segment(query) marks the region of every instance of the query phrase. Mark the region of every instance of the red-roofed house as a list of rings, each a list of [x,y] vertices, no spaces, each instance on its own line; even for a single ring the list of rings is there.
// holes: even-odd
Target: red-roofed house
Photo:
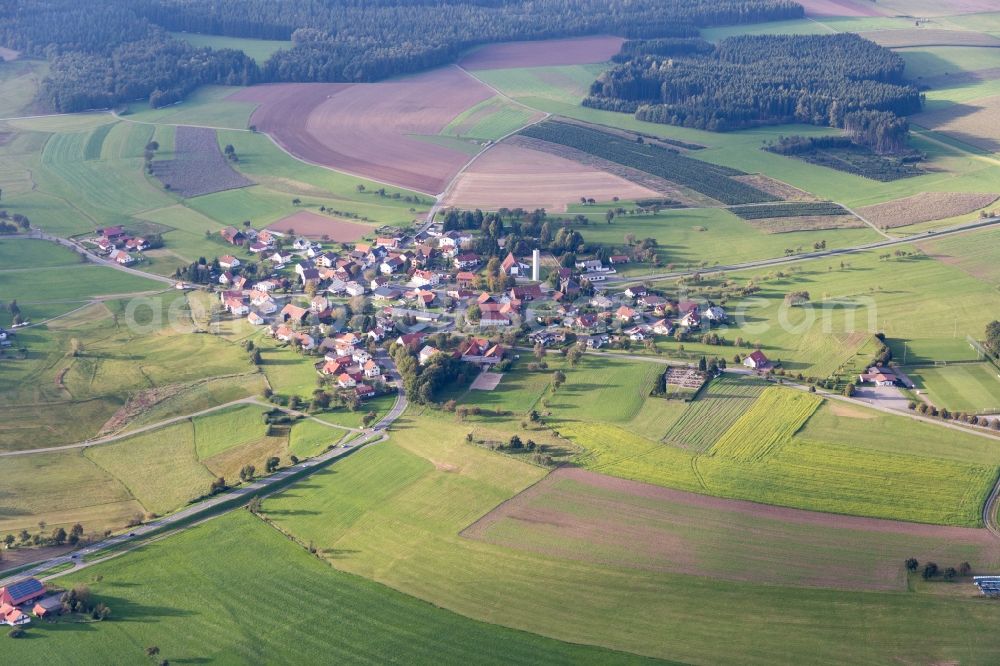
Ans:
[[[769,368],[771,364],[769,360],[764,353],[759,350],[755,350],[744,359],[743,364],[746,367],[760,371]]]

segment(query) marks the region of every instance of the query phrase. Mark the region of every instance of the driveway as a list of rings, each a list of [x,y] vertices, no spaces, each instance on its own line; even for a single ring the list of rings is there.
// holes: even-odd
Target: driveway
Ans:
[[[854,397],[858,400],[877,406],[894,410],[908,412],[908,407],[910,399],[904,395],[900,388],[889,386],[864,386],[856,389]]]

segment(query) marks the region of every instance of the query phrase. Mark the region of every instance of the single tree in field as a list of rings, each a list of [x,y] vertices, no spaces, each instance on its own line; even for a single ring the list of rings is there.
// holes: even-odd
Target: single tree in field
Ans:
[[[905,562],[906,569],[911,572],[916,571],[919,566],[919,562],[914,558],[908,558]]]
[[[972,568],[969,562],[962,562],[959,567],[959,574],[964,577],[968,576],[972,573]]]
[[[615,213],[613,210],[609,209],[610,210],[607,210],[605,215],[606,221],[609,225],[612,223],[615,217]]]
[[[923,567],[922,577],[926,580],[930,579],[937,575],[938,571],[938,565],[933,562],[929,562]]]
[[[145,653],[147,657],[152,658],[160,654],[160,650],[158,646],[150,646],[145,648]]]
[[[300,199],[296,197],[292,199],[292,204],[293,206],[297,206],[301,204],[301,199]]]
[[[274,456],[270,456],[266,461],[265,468],[267,473],[271,473],[275,471],[278,467],[280,463],[280,459]]]
[[[240,480],[246,482],[251,481],[254,477],[256,470],[254,465],[249,464],[242,467],[240,471]]]
[[[566,380],[565,374],[561,371],[558,370],[553,373],[552,382],[553,389],[558,389]]]
[[[946,580],[953,580],[957,575],[957,570],[953,567],[947,567],[944,571],[943,575]]]

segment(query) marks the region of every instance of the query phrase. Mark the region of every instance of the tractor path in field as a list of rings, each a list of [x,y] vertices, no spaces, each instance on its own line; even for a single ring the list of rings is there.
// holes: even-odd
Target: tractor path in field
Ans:
[[[47,579],[89,567],[184,530],[242,506],[253,497],[264,498],[356,451],[389,440],[386,431],[407,409],[408,403],[405,393],[400,385],[393,407],[371,428],[360,432],[364,434],[356,441],[347,443],[317,456],[282,469],[271,475],[234,488],[174,513],[134,528],[129,531],[86,546],[79,550],[42,561],[32,567],[0,580],[1,586],[23,578],[38,575],[63,564],[73,564],[72,568],[44,577]],[[389,355],[379,359],[395,374],[396,366]],[[116,550],[89,561],[83,561],[87,555],[94,555],[112,548]]]
[[[248,397],[235,400],[192,413],[171,418],[124,432],[103,437],[86,440],[72,444],[34,449],[5,452],[0,452],[0,457],[40,454],[92,447],[109,443],[166,427],[178,423],[239,405],[255,405],[268,408],[276,409],[292,416],[296,416],[311,420],[333,429],[357,433],[360,429],[333,424],[309,414],[270,403],[255,397]]]

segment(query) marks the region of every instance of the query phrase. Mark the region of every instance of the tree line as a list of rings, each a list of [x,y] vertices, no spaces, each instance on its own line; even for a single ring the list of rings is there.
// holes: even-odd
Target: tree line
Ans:
[[[730,37],[716,46],[695,37],[626,42],[619,64],[595,81],[584,104],[593,108],[633,113],[641,120],[723,132],[761,125],[797,122],[845,129],[852,140],[881,153],[903,149],[909,127],[903,116],[919,111],[923,101],[921,93],[904,79],[904,61],[898,54],[851,33],[831,35],[762,35]]]
[[[49,59],[53,66],[40,91],[40,101],[52,109],[65,112],[108,107],[144,99],[156,107],[180,101],[196,87],[205,84],[245,85],[259,82],[370,81],[451,63],[469,48],[484,43],[608,33],[639,37],[657,37],[690,34],[696,27],[800,18],[802,7],[788,0],[431,0],[367,0],[283,2],[268,0],[217,0],[208,4],[183,0],[24,0],[0,4],[0,43],[32,56]],[[169,30],[249,38],[291,40],[291,48],[278,51],[265,63],[257,63],[239,50],[198,48],[172,36]]]

